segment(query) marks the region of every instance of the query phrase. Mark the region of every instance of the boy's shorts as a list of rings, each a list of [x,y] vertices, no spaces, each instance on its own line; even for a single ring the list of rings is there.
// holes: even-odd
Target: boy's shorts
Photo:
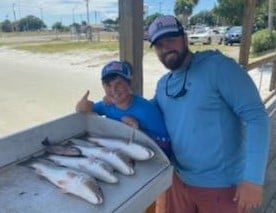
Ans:
[[[156,204],[156,213],[238,213],[237,204],[233,200],[235,193],[236,187],[220,188],[209,188],[189,186],[185,184],[174,174],[173,178],[173,182],[172,186],[157,199]]]

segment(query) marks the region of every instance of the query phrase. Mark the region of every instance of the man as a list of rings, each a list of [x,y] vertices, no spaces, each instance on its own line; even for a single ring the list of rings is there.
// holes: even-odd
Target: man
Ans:
[[[131,67],[128,63],[121,61],[111,61],[103,67],[101,79],[106,96],[108,98],[109,104],[107,104],[103,101],[101,101],[94,103],[88,99],[89,91],[81,98],[76,107],[77,111],[89,113],[94,112],[100,115],[104,115],[109,118],[123,122],[135,128],[138,128],[145,133],[155,141],[169,158],[170,154],[170,141],[164,122],[161,112],[156,105],[141,97],[132,93],[130,85],[132,77]]]
[[[268,137],[269,133],[268,116],[254,84],[246,72],[233,60],[223,55],[218,51],[206,51],[193,53],[189,50],[187,37],[180,22],[174,16],[159,16],[149,25],[149,39],[159,59],[170,71],[159,80],[154,99],[162,111],[170,137],[174,164],[176,173],[173,185],[166,195],[166,200],[164,212],[173,213],[234,213],[248,212],[262,203],[262,189],[267,159],[269,143]]]

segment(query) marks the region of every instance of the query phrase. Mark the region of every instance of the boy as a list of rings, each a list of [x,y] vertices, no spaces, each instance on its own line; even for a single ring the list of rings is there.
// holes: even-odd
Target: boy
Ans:
[[[90,113],[94,112],[100,115],[104,115],[109,118],[123,122],[135,128],[138,128],[155,141],[168,157],[170,156],[170,139],[165,126],[162,115],[158,107],[152,103],[140,96],[133,94],[131,90],[131,81],[132,77],[131,68],[128,63],[120,61],[112,61],[103,67],[101,76],[102,84],[106,94],[106,97],[110,103],[109,105],[103,101],[95,102],[88,100],[89,92],[88,90],[86,93],[78,103],[75,110],[82,112]]]

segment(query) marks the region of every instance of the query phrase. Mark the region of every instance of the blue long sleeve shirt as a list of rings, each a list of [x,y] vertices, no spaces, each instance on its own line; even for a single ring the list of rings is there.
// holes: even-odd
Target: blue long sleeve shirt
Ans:
[[[183,182],[191,185],[205,187],[226,187],[237,184],[243,180],[259,184],[263,184],[268,152],[269,142],[269,130],[268,117],[258,92],[252,80],[246,72],[234,60],[227,57],[217,51],[205,51],[193,54],[189,68],[182,70],[177,70],[172,72],[172,76],[168,79],[170,73],[165,74],[158,82],[154,101],[158,104],[163,113],[165,121],[171,140],[171,144],[174,155],[174,162],[176,170]],[[187,74],[187,81],[185,85],[187,92],[184,96],[177,98],[171,98],[166,95],[166,90],[171,94],[176,93],[180,90],[183,84],[185,71]]]

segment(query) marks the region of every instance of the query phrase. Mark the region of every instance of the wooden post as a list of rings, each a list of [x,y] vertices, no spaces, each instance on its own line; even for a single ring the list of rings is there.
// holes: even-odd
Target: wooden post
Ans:
[[[255,7],[256,7],[256,0],[244,0],[245,3],[244,8],[243,21],[242,32],[242,36],[240,48],[239,59],[239,63],[245,67],[246,69],[247,67],[248,61],[250,48],[251,42],[251,36],[253,23]]]
[[[143,74],[142,70],[143,48],[143,0],[119,0],[119,27],[120,59],[128,62],[132,65],[133,71],[132,89],[136,94],[143,95]]]
[[[269,91],[276,90],[276,61],[275,59],[272,63],[272,71],[270,84]]]

